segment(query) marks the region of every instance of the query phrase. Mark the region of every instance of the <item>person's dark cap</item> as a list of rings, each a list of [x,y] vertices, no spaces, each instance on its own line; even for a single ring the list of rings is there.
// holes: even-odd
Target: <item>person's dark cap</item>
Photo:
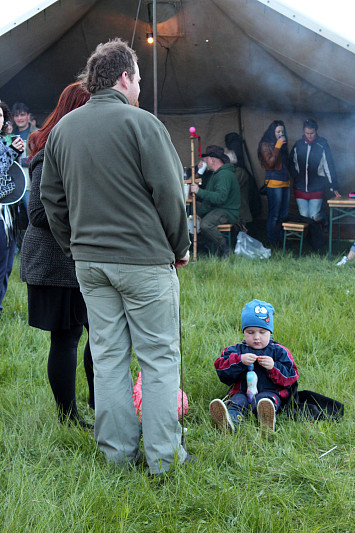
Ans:
[[[17,114],[16,113],[22,112],[29,113],[29,109],[27,105],[23,103],[15,103],[12,108],[12,114],[13,116]]]
[[[215,145],[211,145],[206,147],[206,153],[201,154],[201,157],[213,157],[219,159],[225,164],[230,163],[230,160],[228,156],[224,153],[224,149],[222,147]]]

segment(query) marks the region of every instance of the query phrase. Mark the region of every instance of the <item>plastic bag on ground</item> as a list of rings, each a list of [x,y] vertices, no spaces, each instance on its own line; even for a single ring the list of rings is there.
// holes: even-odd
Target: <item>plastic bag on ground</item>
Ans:
[[[240,255],[250,258],[266,259],[271,256],[271,250],[264,247],[262,243],[246,234],[245,232],[238,232],[237,240],[234,253]]]
[[[142,385],[141,372],[139,371],[136,383],[133,389],[133,399],[134,405],[139,421],[142,422]],[[179,389],[178,394],[178,418],[180,419],[182,415],[182,409],[185,416],[188,411],[189,406],[188,405],[188,400],[185,391],[183,394],[181,389]]]

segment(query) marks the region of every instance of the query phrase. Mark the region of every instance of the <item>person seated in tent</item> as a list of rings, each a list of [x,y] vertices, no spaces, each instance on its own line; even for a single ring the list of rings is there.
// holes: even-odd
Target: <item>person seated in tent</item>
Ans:
[[[196,183],[191,184],[191,192],[196,194],[196,199],[201,202],[198,210],[198,214],[201,218],[200,233],[201,238],[207,246],[213,244],[217,249],[217,256],[226,258],[229,254],[229,248],[227,243],[221,232],[216,227],[221,224],[234,224],[238,221],[240,205],[240,187],[235,177],[234,168],[229,159],[224,153],[224,149],[221,146],[211,145],[206,148],[206,153],[201,155],[207,166],[207,170],[211,170],[212,174],[204,190]]]
[[[247,171],[244,167],[239,166],[239,162],[235,152],[226,148],[223,153],[229,157],[231,164],[233,164],[235,168],[235,175],[239,184],[240,190],[240,202],[239,224],[244,225],[253,221],[249,205],[249,175]]]
[[[219,378],[224,383],[230,386],[229,399],[226,403],[219,399],[212,400],[209,407],[211,416],[219,427],[233,433],[243,420],[250,404],[254,414],[257,414],[262,432],[274,431],[277,412],[290,395],[290,387],[297,382],[299,374],[290,350],[272,340],[274,307],[269,303],[255,299],[244,306],[241,316],[241,325],[244,337],[243,341],[224,349],[220,357],[215,360],[214,365]]]

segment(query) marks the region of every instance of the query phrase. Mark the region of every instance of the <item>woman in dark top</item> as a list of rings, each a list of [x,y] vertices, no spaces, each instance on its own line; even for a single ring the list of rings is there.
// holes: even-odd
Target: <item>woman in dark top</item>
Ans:
[[[7,124],[11,119],[11,114],[9,108],[4,102],[0,102],[0,315],[4,309],[2,304],[8,285],[8,280],[12,270],[13,262],[16,246],[16,222],[17,206],[5,205],[6,197],[10,195],[15,189],[15,185],[8,176],[8,171],[14,162],[24,150],[24,142],[18,137],[11,139],[12,143],[8,146],[4,137],[7,132]]]
[[[90,95],[79,83],[74,83],[65,88],[59,99],[58,104],[41,129],[31,134],[29,141],[31,190],[29,201],[29,224],[23,242],[21,254],[21,279],[27,283],[28,301],[29,325],[41,329],[51,331],[51,343],[48,361],[48,377],[57,405],[60,421],[71,420],[77,421],[82,427],[89,427],[78,414],[75,392],[77,357],[77,348],[84,326],[88,329],[86,307],[76,278],[74,261],[65,256],[51,233],[43,204],[40,199],[40,188],[45,144],[52,129],[63,116],[86,103]],[[87,341],[84,352],[84,363],[89,389],[89,405],[94,409],[93,366],[89,343]]]
[[[303,136],[294,145],[291,151],[289,161],[289,169],[293,182],[294,194],[300,215],[322,223],[323,226],[327,226],[327,218],[322,209],[323,199],[328,189],[332,192],[335,198],[340,198],[337,176],[330,148],[326,139],[322,137],[318,136],[318,124],[314,119],[310,118],[303,123]]]
[[[289,176],[287,168],[288,156],[286,129],[284,122],[280,120],[275,120],[269,126],[263,135],[258,146],[258,157],[266,172],[265,179],[267,186],[268,208],[267,233],[270,243],[280,242],[283,236],[281,224],[287,217],[288,213],[290,194],[290,185]]]

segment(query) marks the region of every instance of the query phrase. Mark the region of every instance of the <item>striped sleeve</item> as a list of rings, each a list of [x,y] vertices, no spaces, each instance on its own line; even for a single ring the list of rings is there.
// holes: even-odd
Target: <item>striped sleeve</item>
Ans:
[[[274,345],[279,349],[275,350],[274,359],[274,366],[269,372],[269,376],[273,383],[279,386],[283,387],[287,387],[291,385],[297,381],[299,377],[299,373],[291,353],[287,348],[281,345],[276,344]]]
[[[241,362],[241,352],[237,345],[233,345],[223,350],[221,356],[215,360],[214,365],[218,376],[221,381],[222,382],[228,385],[232,385],[240,379],[241,374],[247,371],[247,367]]]

